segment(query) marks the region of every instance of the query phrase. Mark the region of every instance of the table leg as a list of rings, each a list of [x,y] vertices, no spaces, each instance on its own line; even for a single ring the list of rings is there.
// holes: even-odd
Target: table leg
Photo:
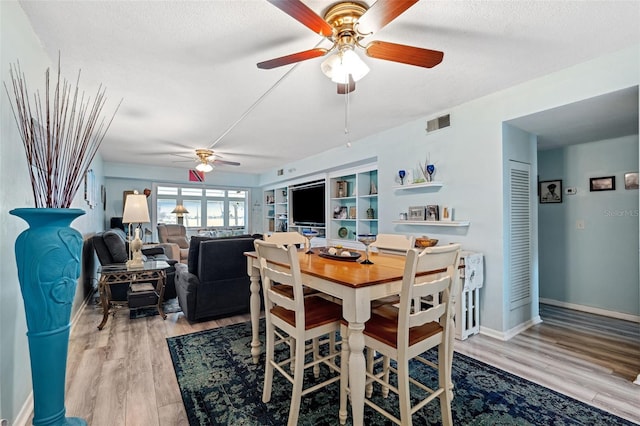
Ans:
[[[365,388],[366,378],[366,365],[364,353],[364,337],[363,333],[364,327],[364,323],[349,322],[349,335],[348,342],[350,351],[349,360],[349,383],[352,407],[353,421],[354,426],[363,425]]]
[[[109,312],[109,301],[106,292],[105,283],[99,283],[99,290],[100,298],[103,309],[103,318],[101,322],[97,328],[101,331],[107,323]]]
[[[259,269],[253,267],[253,262],[251,258],[248,258],[248,273],[250,277],[250,311],[252,331],[251,353],[254,364],[258,364],[261,350],[261,344],[259,336],[260,302],[260,276]]]
[[[163,302],[164,292],[166,280],[166,273],[163,269],[162,271],[160,271],[161,275],[158,279],[157,287],[159,287],[158,294],[158,303],[157,307],[160,316],[165,320],[167,316],[163,309]]]

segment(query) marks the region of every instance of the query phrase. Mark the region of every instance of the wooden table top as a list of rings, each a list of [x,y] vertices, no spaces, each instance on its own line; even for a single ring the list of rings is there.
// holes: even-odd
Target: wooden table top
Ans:
[[[346,286],[355,288],[369,286],[401,280],[404,271],[405,257],[396,255],[379,253],[370,253],[369,257],[373,264],[362,264],[358,261],[345,261],[326,258],[319,256],[319,248],[314,248],[315,254],[306,254],[303,249],[298,250],[301,273],[321,278]],[[243,253],[248,257],[257,259],[257,253],[253,251]],[[357,251],[362,254],[363,258],[365,252]],[[356,250],[349,250],[356,253]]]

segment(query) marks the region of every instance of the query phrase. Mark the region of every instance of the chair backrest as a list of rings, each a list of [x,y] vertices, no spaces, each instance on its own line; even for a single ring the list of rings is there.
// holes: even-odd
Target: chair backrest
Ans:
[[[179,247],[185,249],[189,247],[189,241],[186,236],[186,227],[182,225],[176,224],[158,224],[157,227],[158,232],[158,236],[160,243],[173,243],[178,244]]]
[[[297,232],[276,232],[264,235],[264,240],[268,242],[283,245],[301,244],[304,245],[307,240],[303,235]]]
[[[432,322],[439,322],[445,333],[447,339],[453,336],[452,329],[453,304],[458,284],[456,271],[459,260],[460,250],[459,243],[443,246],[426,248],[421,251],[414,249],[408,250],[405,267],[399,309],[398,344],[407,343],[410,328],[423,325]],[[425,299],[429,299],[431,303],[425,308],[422,303]]]
[[[405,252],[414,247],[415,240],[415,236],[411,235],[393,234],[378,234],[376,237],[376,241],[371,244],[370,247],[375,247],[379,249],[403,252]]]
[[[270,311],[275,304],[289,310],[295,312],[296,324],[304,326],[305,322],[304,299],[302,280],[296,246],[291,244],[287,247],[266,241],[254,240],[254,244],[260,264],[261,276],[265,305],[265,312]],[[274,283],[281,285],[290,286],[293,288],[293,299],[289,298],[280,291],[276,291],[271,288]]]
[[[115,228],[97,234],[92,237],[92,241],[96,254],[101,265],[108,265],[116,263],[125,263],[128,259],[128,246],[124,232],[121,229]]]

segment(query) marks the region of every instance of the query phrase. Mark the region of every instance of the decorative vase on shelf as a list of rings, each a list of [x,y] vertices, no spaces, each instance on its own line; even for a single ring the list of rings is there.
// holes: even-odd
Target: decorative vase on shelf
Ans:
[[[83,419],[65,416],[66,411],[64,403],[67,354],[70,329],[70,315],[80,272],[80,259],[83,242],[81,234],[70,226],[72,221],[86,212],[80,209],[58,208],[18,208],[10,211],[10,214],[20,217],[28,223],[30,227],[19,235],[15,243],[15,252],[19,279],[26,315],[28,341],[29,345],[34,402],[33,424],[53,426],[72,425],[87,425]]]

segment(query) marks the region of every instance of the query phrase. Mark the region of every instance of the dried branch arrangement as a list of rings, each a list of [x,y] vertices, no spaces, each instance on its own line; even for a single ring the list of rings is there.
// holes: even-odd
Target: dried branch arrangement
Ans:
[[[50,88],[49,68],[45,72],[46,93],[43,101],[39,91],[34,92],[31,105],[26,79],[20,68],[19,63],[10,66],[10,74],[13,86],[14,102],[11,106],[25,149],[36,207],[41,208],[69,208],[93,159],[122,101],[122,99],[108,122],[100,116],[106,100],[105,91],[101,84],[94,100],[79,91],[80,70],[79,70],[74,92],[65,78],[61,83],[60,60],[58,60],[58,76],[52,94]],[[9,98],[12,98],[6,83],[3,84]]]

